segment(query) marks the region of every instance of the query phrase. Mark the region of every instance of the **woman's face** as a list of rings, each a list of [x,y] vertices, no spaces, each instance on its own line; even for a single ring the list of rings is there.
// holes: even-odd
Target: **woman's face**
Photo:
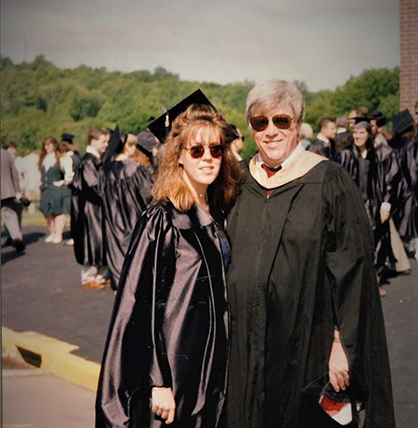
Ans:
[[[48,154],[53,152],[55,151],[55,147],[53,143],[49,142],[46,142],[44,145],[45,152]]]
[[[290,106],[279,106],[271,111],[261,111],[253,113],[253,117],[262,116],[269,118],[268,127],[262,131],[257,131],[250,127],[252,135],[263,161],[270,167],[275,167],[284,162],[297,146],[300,129],[300,125],[293,119],[289,129],[280,129],[275,126],[272,121],[272,117],[276,115],[287,115],[294,119],[294,114]]]
[[[359,149],[361,149],[365,148],[369,135],[366,129],[364,128],[360,128],[358,129],[354,129],[353,133],[354,143]]]
[[[222,149],[219,134],[208,127],[200,127],[195,134],[191,135],[188,141],[184,145],[180,155],[179,162],[183,167],[184,177],[189,186],[191,185],[193,189],[198,193],[205,193],[208,186],[214,182],[218,175],[221,167],[222,159],[222,155],[219,157],[219,150]],[[193,153],[199,152],[199,149],[204,149],[201,157],[193,157]],[[210,149],[212,146],[212,154]]]
[[[124,151],[126,155],[130,158],[134,157],[136,153],[136,144],[131,144],[127,143],[126,145],[125,143]]]

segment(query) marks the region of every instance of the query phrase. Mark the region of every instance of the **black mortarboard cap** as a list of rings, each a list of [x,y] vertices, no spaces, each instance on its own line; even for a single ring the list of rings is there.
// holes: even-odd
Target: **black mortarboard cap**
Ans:
[[[380,111],[375,110],[368,113],[367,117],[371,120],[376,120],[376,125],[379,127],[384,126],[386,122],[386,116]]]
[[[138,134],[137,139],[138,145],[140,149],[150,155],[152,154],[152,150],[157,144],[156,138],[152,132],[148,131],[143,131]]]
[[[365,122],[370,123],[371,119],[372,118],[366,117],[355,117],[354,120],[355,120],[355,124],[357,124],[361,122]]]
[[[190,95],[181,101],[162,115],[156,119],[148,125],[148,129],[154,134],[161,143],[164,143],[167,136],[171,128],[173,121],[182,113],[187,110],[188,107],[193,104],[199,104],[208,105],[216,109],[213,105],[200,89],[198,89]]]
[[[392,117],[393,128],[394,132],[398,135],[401,134],[409,128],[413,126],[414,124],[414,120],[411,114],[408,109],[404,110],[398,114]]]
[[[123,141],[120,132],[118,124],[113,132],[112,130],[111,133],[107,149],[104,155],[103,154],[103,158],[102,163],[106,163],[112,160],[116,154],[122,151],[124,142]]]
[[[63,133],[61,136],[61,140],[64,141],[68,142],[72,144],[73,144],[73,140],[75,137],[75,136],[71,134]]]

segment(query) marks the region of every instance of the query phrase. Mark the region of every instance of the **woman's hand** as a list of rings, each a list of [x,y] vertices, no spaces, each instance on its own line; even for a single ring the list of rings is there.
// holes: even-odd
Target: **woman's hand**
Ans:
[[[153,387],[152,389],[151,404],[152,412],[164,419],[166,424],[170,424],[174,421],[175,411],[175,402],[173,394],[171,388],[157,387]]]
[[[350,384],[349,373],[349,366],[347,357],[345,352],[340,341],[339,332],[335,330],[334,335],[334,341],[333,343],[329,361],[329,374],[330,382],[335,391],[338,392],[341,390],[345,390]]]

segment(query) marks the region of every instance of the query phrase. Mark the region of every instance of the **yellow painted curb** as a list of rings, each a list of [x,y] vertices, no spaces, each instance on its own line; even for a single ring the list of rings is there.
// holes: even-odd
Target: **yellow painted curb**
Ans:
[[[5,327],[2,327],[2,344],[7,354],[12,354],[16,353],[16,348],[20,348],[31,352],[41,357],[41,369],[52,373],[69,381],[95,391],[97,387],[100,370],[100,365],[70,353],[80,347],[72,345],[35,332],[15,332]]]

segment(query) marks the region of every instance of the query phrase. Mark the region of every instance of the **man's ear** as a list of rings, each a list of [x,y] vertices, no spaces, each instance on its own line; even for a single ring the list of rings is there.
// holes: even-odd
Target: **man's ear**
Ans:
[[[296,125],[296,128],[298,139],[300,134],[301,128],[301,123],[300,123]]]

